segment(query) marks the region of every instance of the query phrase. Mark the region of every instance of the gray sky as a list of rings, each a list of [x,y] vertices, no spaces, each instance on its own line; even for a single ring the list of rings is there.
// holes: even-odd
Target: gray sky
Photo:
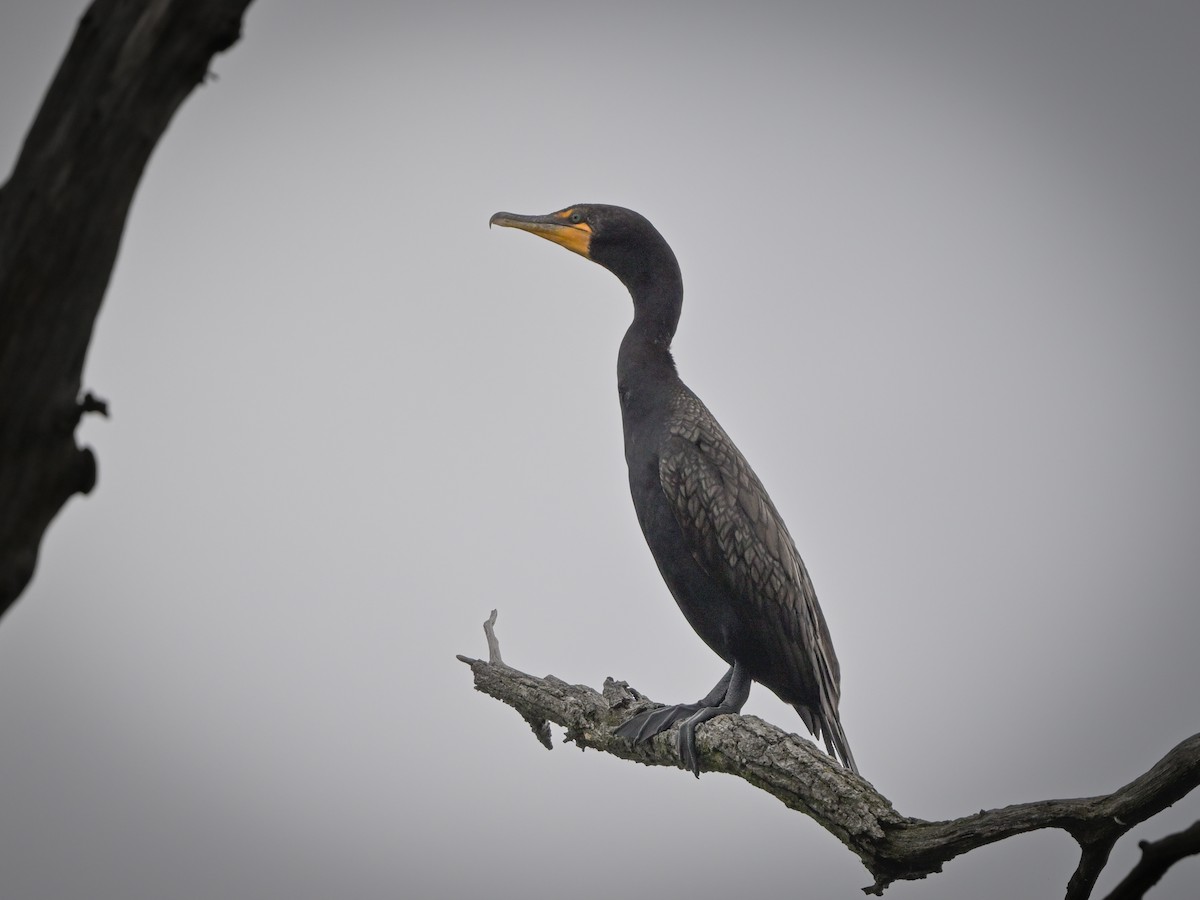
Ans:
[[[843,666],[843,722],[864,774],[907,815],[939,819],[1018,801],[1106,793],[1127,782],[1200,726],[1200,610],[1194,580],[1200,540],[1200,180],[1197,176],[1200,9],[1193,4],[1002,3],[610,4],[256,1],[241,42],[181,110],[144,177],[86,366],[86,387],[110,401],[113,415],[81,429],[101,460],[98,491],[69,505],[48,534],[36,582],[0,625],[0,866],[7,896],[24,899],[519,897],[856,897],[870,878],[855,858],[812,822],[734,779],[646,769],[565,746],[546,754],[516,714],[475,692],[455,653],[485,653],[480,623],[493,606],[509,663],[596,686],[611,674],[666,702],[701,697],[725,669],[677,612],[642,541],[627,494],[614,380],[616,348],[631,313],[627,294],[609,273],[530,236],[486,227],[492,211],[546,212],[580,200],[630,205],[654,220],[680,256],[688,295],[676,346],[681,372],[740,444],[787,520],[816,583]],[[1077,855],[1065,834],[1044,831],[972,853],[929,880],[892,886],[892,899],[1060,897]],[[0,13],[0,161],[8,168],[85,3],[44,0]],[[1122,841],[1099,893],[1137,860],[1136,839],[1161,836],[1200,818],[1195,795]],[[796,714],[758,686],[746,710],[800,731]],[[1151,897],[1191,898],[1196,861],[1177,867]]]

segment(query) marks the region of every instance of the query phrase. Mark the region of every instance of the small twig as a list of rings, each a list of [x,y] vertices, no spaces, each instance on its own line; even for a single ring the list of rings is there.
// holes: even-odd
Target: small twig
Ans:
[[[108,402],[102,399],[97,397],[89,391],[84,396],[79,403],[80,414],[97,413],[106,418],[109,416],[109,411]]]
[[[489,655],[489,662],[494,665],[504,665],[500,651],[499,643],[494,631],[494,627],[498,614],[497,610],[493,609],[488,618],[483,625],[488,645]]]
[[[494,627],[499,612],[494,608],[483,624],[489,650],[489,659],[488,663],[459,654],[456,658],[474,668],[478,666],[494,666],[499,670],[515,672],[503,662],[500,651],[499,642],[495,634]],[[548,750],[553,749],[552,736],[547,718],[515,706],[529,725],[538,741]]]
[[[1142,857],[1126,878],[1121,881],[1105,900],[1140,900],[1149,888],[1156,884],[1173,864],[1188,856],[1200,854],[1200,820],[1187,829],[1156,841],[1140,841],[1139,846],[1142,851]]]

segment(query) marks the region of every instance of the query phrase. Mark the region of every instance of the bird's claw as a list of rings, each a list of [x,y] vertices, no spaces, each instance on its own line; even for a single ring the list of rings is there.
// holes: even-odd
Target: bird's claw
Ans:
[[[700,773],[700,762],[698,750],[696,746],[696,725],[689,720],[681,724],[678,734],[677,746],[681,763],[684,769],[692,772],[698,780]]]

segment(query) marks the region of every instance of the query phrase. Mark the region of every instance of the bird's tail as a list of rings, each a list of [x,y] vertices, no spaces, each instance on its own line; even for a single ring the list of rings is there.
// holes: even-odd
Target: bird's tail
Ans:
[[[818,738],[823,738],[828,754],[841,762],[843,766],[857,775],[860,774],[839,719],[837,713],[827,714],[799,704],[793,704],[811,733]]]
[[[825,743],[829,754],[839,759],[843,765],[856,775],[860,774],[839,719],[836,713],[831,716],[822,716],[822,729]]]

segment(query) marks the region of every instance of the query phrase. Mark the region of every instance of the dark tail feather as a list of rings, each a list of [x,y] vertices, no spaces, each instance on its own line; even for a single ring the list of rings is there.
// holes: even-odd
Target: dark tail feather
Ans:
[[[795,708],[811,733],[818,738],[823,738],[828,754],[841,762],[843,766],[857,775],[860,773],[849,747],[848,742],[837,715],[827,716],[801,704],[793,704]]]
[[[823,733],[825,744],[830,755],[840,759],[843,765],[855,774],[860,774],[839,719],[836,715],[829,717],[822,716]]]

